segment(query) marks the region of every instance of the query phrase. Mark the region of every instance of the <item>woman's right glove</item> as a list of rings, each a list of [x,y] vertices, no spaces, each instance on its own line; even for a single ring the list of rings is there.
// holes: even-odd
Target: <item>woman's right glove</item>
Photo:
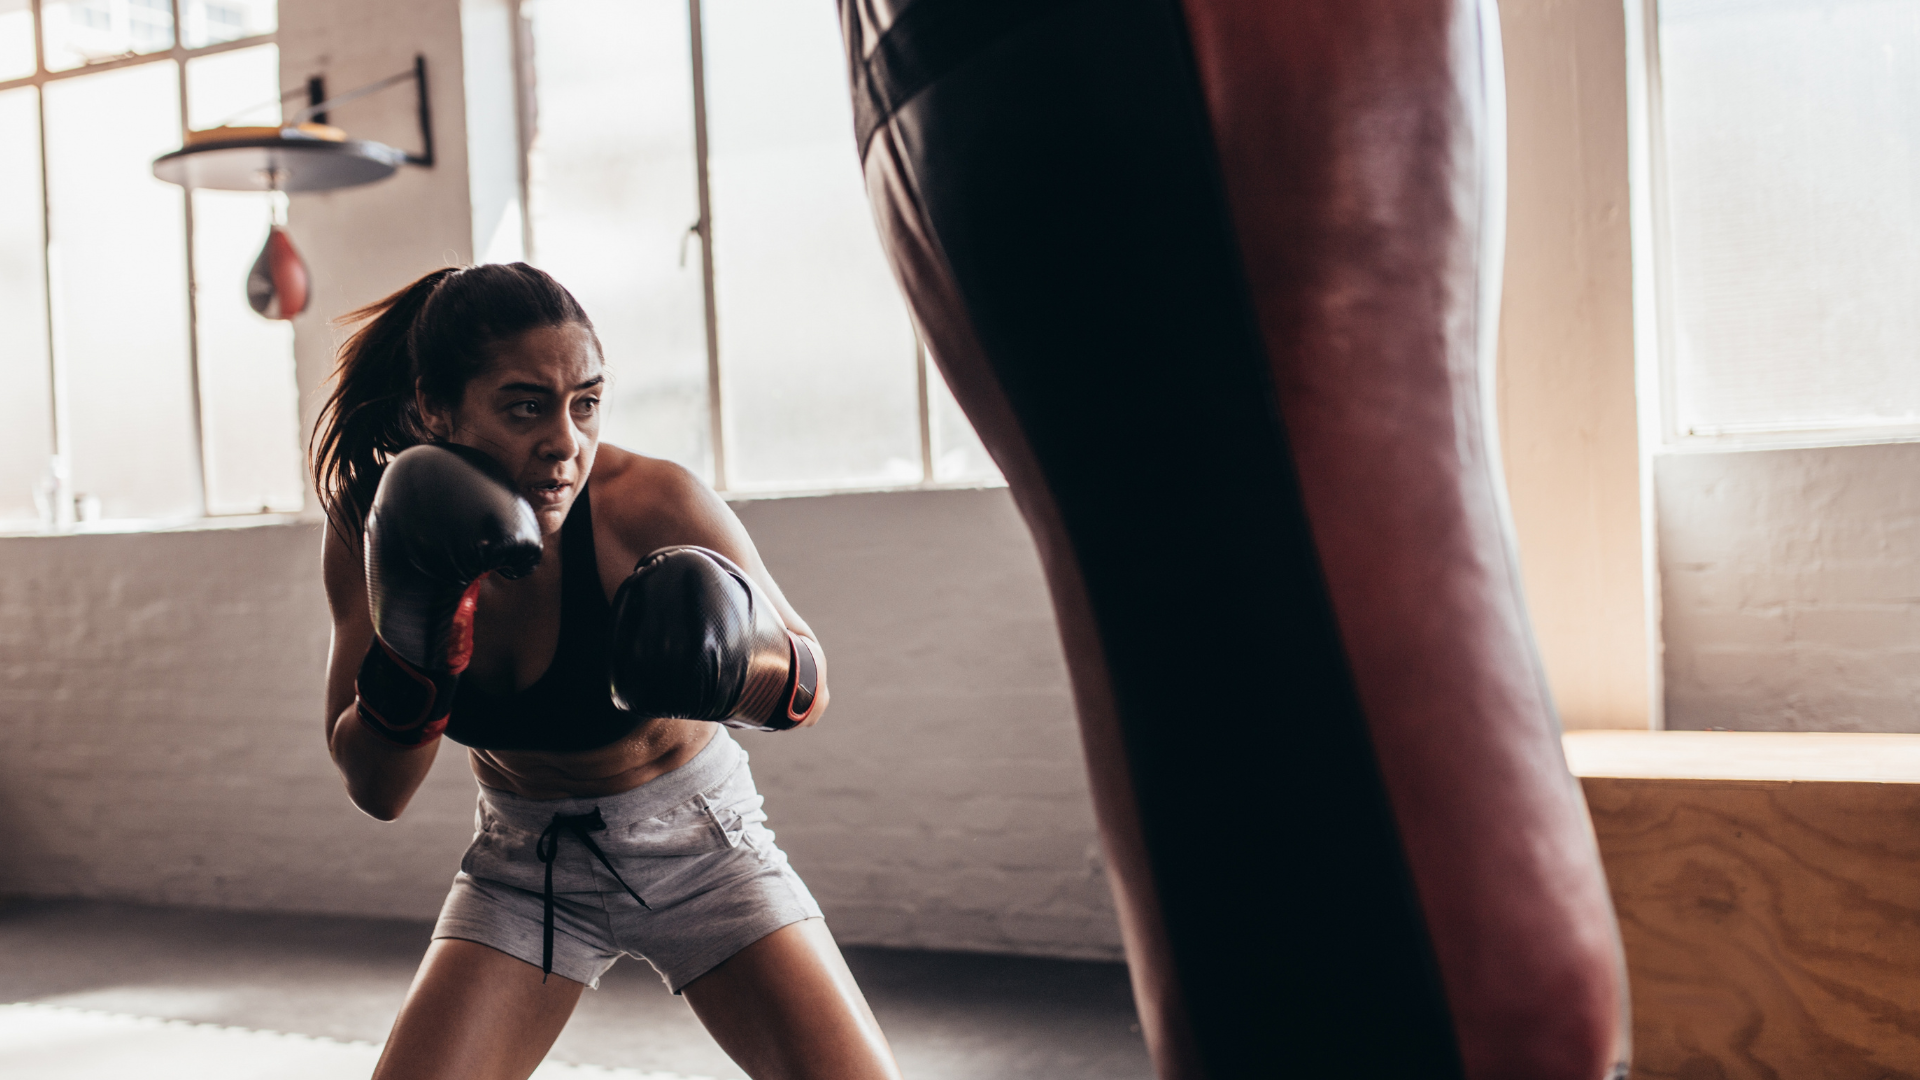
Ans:
[[[811,640],[790,632],[762,589],[733,562],[716,552],[694,545],[659,549],[643,559],[615,594],[609,655],[611,688],[615,705],[644,717],[673,717],[718,722],[734,727],[771,731],[788,729],[805,722],[817,701],[819,661]]]
[[[447,724],[459,675],[468,666],[472,644],[472,619],[481,580],[492,571],[512,580],[532,572],[541,559],[542,542],[534,512],[499,464],[483,452],[453,443],[414,446],[393,457],[383,474],[366,521],[363,549],[374,639],[356,681],[358,714],[377,733],[398,745],[417,746],[439,736]]]

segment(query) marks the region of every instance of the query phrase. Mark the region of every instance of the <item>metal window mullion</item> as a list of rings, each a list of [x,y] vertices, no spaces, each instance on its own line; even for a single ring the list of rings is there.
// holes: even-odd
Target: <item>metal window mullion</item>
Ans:
[[[176,46],[171,50],[104,60],[57,72],[45,70],[43,39],[36,35],[37,70],[35,74],[0,82],[0,92],[27,86],[40,86],[47,83],[88,76],[102,72],[182,57],[190,59],[269,44],[277,44],[277,31],[270,33],[184,50]],[[36,1],[33,9],[38,12],[41,5]]]
[[[914,353],[916,370],[918,421],[918,428],[922,473],[922,484],[932,484],[935,479],[935,468],[930,404],[930,376],[928,365],[932,362],[924,343],[916,331]]]
[[[50,247],[53,241],[51,223],[51,203],[47,149],[45,89],[34,82],[41,196],[42,230],[41,256],[43,277],[43,309],[45,321],[46,359],[49,380],[47,405],[50,419],[50,454],[57,458],[65,453],[63,442],[66,426],[61,422],[62,392],[61,366],[55,345],[54,287]],[[35,54],[35,78],[45,74],[45,50],[42,20],[42,0],[31,0],[31,7]]]
[[[1642,0],[1644,39],[1638,44],[1644,49],[1648,169],[1651,189],[1648,194],[1651,223],[1653,291],[1660,442],[1669,445],[1687,436],[1681,428],[1674,326],[1672,229],[1666,154],[1664,89],[1660,37],[1658,0]]]
[[[725,432],[718,339],[714,265],[714,250],[709,176],[707,115],[704,70],[703,24],[701,0],[688,0],[693,98],[698,217],[695,228],[701,241],[704,318],[707,353],[707,372],[710,438],[713,458],[714,488],[725,492],[729,486],[726,461]]]
[[[209,516],[206,439],[202,405],[202,383],[199,358],[193,188],[183,186],[182,195],[186,284],[189,408],[197,495],[200,517]],[[190,53],[181,44],[183,0],[172,0],[173,30],[173,46],[169,53],[176,64],[181,138],[184,145],[190,126],[186,62]]]
[[[44,0],[30,0],[32,26],[34,35],[35,67],[34,76],[44,75],[46,71],[43,19],[42,9]]]
[[[1676,440],[1677,422],[1668,320],[1671,307],[1667,294],[1666,213],[1664,129],[1657,0],[1627,0],[1629,106],[1630,219],[1633,247],[1634,352],[1642,589],[1648,729],[1660,730],[1666,727],[1663,599],[1658,513],[1653,466],[1656,452]]]
[[[508,14],[511,37],[510,54],[513,67],[514,119],[517,154],[518,195],[521,220],[522,257],[527,263],[537,265],[532,217],[530,160],[538,119],[536,92],[535,46],[521,0],[508,0]]]

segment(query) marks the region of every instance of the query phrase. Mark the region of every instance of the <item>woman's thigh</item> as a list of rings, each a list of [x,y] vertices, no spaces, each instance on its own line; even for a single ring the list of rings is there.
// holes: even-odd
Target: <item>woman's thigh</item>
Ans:
[[[885,1038],[824,923],[817,918],[783,926],[685,986],[683,996],[721,1047],[755,1080],[899,1080],[898,1070]]]
[[[484,945],[458,939],[433,940],[399,1014],[375,1072],[373,1080],[524,1080],[539,1065],[573,1012],[583,985],[554,974],[543,983],[541,969]]]

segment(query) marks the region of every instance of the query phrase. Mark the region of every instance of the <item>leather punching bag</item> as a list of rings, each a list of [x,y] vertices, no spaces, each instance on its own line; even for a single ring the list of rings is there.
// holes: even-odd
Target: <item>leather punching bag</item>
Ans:
[[[1628,1026],[1619,938],[1583,798],[1565,763],[1520,593],[1489,406],[1504,210],[1504,140],[1497,16],[1489,0],[841,0],[863,170],[884,244],[930,351],[1009,481],[1040,548],[1068,654],[1094,792],[1144,1027],[1160,1076],[1580,1080],[1624,1075]]]
[[[257,313],[269,319],[290,320],[302,312],[310,299],[308,270],[283,226],[274,225],[247,278],[248,303]]]

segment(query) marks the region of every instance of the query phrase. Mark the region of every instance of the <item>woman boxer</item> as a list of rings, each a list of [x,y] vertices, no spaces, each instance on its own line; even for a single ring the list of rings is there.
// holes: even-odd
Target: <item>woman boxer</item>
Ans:
[[[827,704],[824,658],[811,631],[787,603],[728,506],[683,468],[598,442],[604,364],[591,322],[572,296],[541,270],[516,264],[441,269],[358,313],[315,437],[314,476],[328,520],[323,569],[334,622],[328,681],[327,743],[355,804],[381,821],[397,818],[427,774],[443,734],[466,745],[480,788],[477,830],[375,1074],[383,1079],[527,1077],[544,1057],[580,998],[620,953],[645,956],[751,1077],[897,1078],[889,1048],[805,887],[774,843],[741,750],[720,724],[770,730],[814,724]]]

